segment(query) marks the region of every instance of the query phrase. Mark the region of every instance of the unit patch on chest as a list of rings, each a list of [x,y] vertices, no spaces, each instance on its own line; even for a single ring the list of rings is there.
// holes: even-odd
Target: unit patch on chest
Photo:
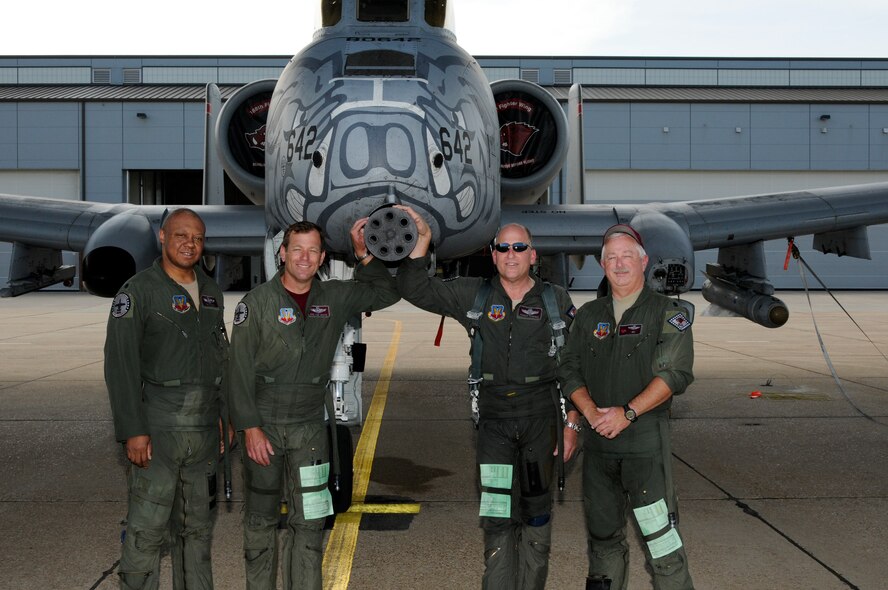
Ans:
[[[310,317],[329,318],[331,314],[330,306],[326,305],[310,305],[308,312],[308,316]]]
[[[520,305],[517,309],[518,318],[524,319],[535,320],[542,320],[542,308]]]
[[[278,320],[281,324],[286,325],[290,325],[296,321],[296,319],[293,308],[280,308],[279,313]]]
[[[596,329],[593,333],[594,336],[600,340],[605,339],[610,333],[610,322],[599,322]]]
[[[172,309],[179,313],[184,313],[188,311],[191,307],[185,295],[172,295]]]
[[[487,315],[490,320],[497,322],[505,318],[505,309],[504,305],[491,305],[490,310]]]

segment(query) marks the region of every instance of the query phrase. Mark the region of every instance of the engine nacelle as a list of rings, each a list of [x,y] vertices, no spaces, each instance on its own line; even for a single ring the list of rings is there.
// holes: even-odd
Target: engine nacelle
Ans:
[[[644,241],[644,246],[649,259],[646,274],[647,285],[655,291],[669,295],[676,295],[689,291],[693,285],[694,275],[694,249],[686,230],[673,219],[661,213],[653,211],[646,211],[635,215],[630,224],[639,232]]]
[[[138,272],[149,267],[160,253],[159,245],[154,228],[145,216],[136,212],[124,212],[116,215],[101,225],[90,237],[84,249],[81,275],[85,288],[92,294],[104,297],[113,297],[127,280]]]
[[[566,158],[569,144],[567,118],[560,104],[551,94],[538,85],[522,80],[500,80],[491,84],[499,119],[501,194],[502,202],[508,204],[534,204],[551,183],[561,168]]]
[[[703,284],[701,292],[705,300],[713,304],[738,314],[767,328],[777,328],[782,326],[788,321],[788,309],[782,301],[772,296],[749,290],[711,276],[707,275],[708,280]]]
[[[253,204],[263,205],[265,201],[265,148],[267,115],[276,80],[268,79],[250,83],[242,87],[229,98],[220,111],[215,131],[217,153],[225,171],[234,183]]]

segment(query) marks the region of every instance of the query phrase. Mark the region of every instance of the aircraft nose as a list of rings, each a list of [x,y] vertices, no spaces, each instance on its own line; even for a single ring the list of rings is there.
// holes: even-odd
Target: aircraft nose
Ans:
[[[405,211],[388,206],[375,210],[370,216],[364,231],[366,244],[369,251],[373,256],[384,261],[393,262],[403,259],[412,251],[416,244],[417,229],[413,220]]]

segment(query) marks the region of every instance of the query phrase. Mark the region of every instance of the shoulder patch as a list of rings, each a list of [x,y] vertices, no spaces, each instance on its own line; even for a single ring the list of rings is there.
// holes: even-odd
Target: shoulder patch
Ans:
[[[130,297],[125,291],[117,294],[112,303],[111,310],[111,316],[115,318],[120,318],[126,315],[130,310],[132,306],[132,302]]]
[[[236,305],[234,312],[233,325],[239,325],[246,321],[249,315],[249,310],[247,304],[242,301]]]
[[[672,325],[677,329],[682,332],[691,327],[691,322],[686,316],[683,312],[678,312],[671,316],[667,321],[668,323]]]
[[[566,316],[572,319],[575,318],[577,312],[577,308],[573,305],[571,305],[571,306],[565,313]]]

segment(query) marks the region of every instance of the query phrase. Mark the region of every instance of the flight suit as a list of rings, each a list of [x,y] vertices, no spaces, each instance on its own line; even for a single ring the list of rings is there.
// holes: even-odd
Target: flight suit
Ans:
[[[644,538],[646,558],[653,572],[655,588],[682,589],[692,588],[685,551],[677,528],[677,506],[671,475],[671,457],[668,415],[672,400],[671,395],[663,404],[641,415],[615,438],[608,439],[589,432],[584,438],[583,491],[589,543],[589,575],[610,577],[613,590],[627,587],[628,548],[625,532],[627,507],[631,508]],[[619,323],[614,317],[611,295],[584,304],[577,313],[567,345],[562,351],[558,377],[566,395],[585,385],[597,407],[619,407],[628,403],[656,377],[662,378],[674,394],[681,394],[693,380],[693,341],[690,317],[676,301],[643,287],[635,304],[625,311]]]
[[[392,305],[399,299],[393,278],[382,262],[375,260],[357,267],[354,281],[313,280],[306,306],[306,317],[283,286],[280,273],[247,294],[235,309],[230,370],[229,406],[232,423],[238,431],[260,426],[275,450],[270,466],[261,466],[245,456],[244,556],[248,589],[274,590],[276,584],[277,564],[276,536],[282,481],[286,484],[288,508],[287,533],[283,550],[284,588],[321,589],[322,527],[326,516],[332,513],[332,501],[326,484],[330,468],[324,405],[332,362],[343,328],[350,317]]]
[[[222,399],[221,387],[228,357],[228,341],[223,320],[223,295],[217,285],[201,270],[195,267],[200,299],[199,310],[186,291],[165,273],[158,258],[152,267],[133,276],[121,289],[112,303],[105,346],[105,376],[114,422],[116,440],[123,442],[136,435],[151,435],[152,459],[145,470],[130,464],[128,474],[129,497],[126,535],[119,570],[122,588],[157,589],[159,556],[171,522],[178,538],[173,539],[174,570],[184,568],[188,590],[213,588],[210,548],[216,489],[216,472],[219,455],[219,423]],[[185,514],[174,514],[174,507]]]
[[[477,458],[482,495],[480,512],[485,546],[485,571],[482,581],[483,588],[543,588],[547,577],[551,530],[550,516],[553,494],[554,451],[558,429],[562,426],[555,379],[556,362],[550,323],[542,297],[543,283],[539,280],[514,309],[498,277],[494,277],[478,326],[483,341],[481,365],[482,380],[479,398],[480,419],[478,427]],[[427,276],[430,257],[402,261],[398,275],[399,290],[404,299],[427,311],[452,317],[470,331],[473,322],[465,315],[472,309],[483,278],[459,278],[445,281]],[[567,291],[553,285],[560,316],[569,326],[575,311]]]

